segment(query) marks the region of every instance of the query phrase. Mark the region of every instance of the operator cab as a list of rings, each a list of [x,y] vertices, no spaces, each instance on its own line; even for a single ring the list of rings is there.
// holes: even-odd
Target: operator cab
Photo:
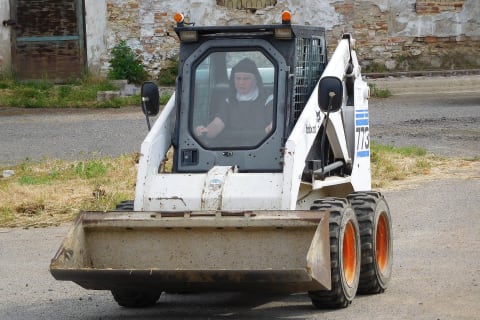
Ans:
[[[256,25],[219,27],[215,26],[203,27],[185,26],[182,20],[177,20],[176,32],[180,39],[179,69],[176,87],[175,103],[177,112],[172,143],[174,150],[173,172],[206,172],[215,166],[233,166],[239,172],[280,172],[283,168],[283,150],[287,138],[323,71],[326,63],[325,33],[323,28],[298,26],[288,24],[268,25]],[[258,89],[253,98],[247,94],[239,95],[235,77],[254,73]],[[256,73],[251,68],[246,71],[237,69],[247,60],[255,65]],[[250,100],[255,100],[255,104],[247,104]]]
[[[180,93],[177,97],[177,115],[174,148],[174,172],[205,172],[216,166],[233,166],[240,172],[278,172],[282,170],[282,149],[285,133],[286,92],[289,70],[285,55],[281,50],[288,50],[287,40],[280,42],[274,38],[273,32],[260,27],[185,27],[175,28],[182,40],[182,31],[197,32],[197,41],[182,41],[180,45],[180,65],[176,91]],[[240,92],[247,81],[254,81],[256,88],[255,92]]]

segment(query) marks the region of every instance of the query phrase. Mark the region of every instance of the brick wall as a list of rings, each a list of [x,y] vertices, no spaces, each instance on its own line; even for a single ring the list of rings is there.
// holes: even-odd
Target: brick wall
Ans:
[[[417,14],[439,14],[437,13],[452,11],[457,12],[461,12],[462,9],[465,2],[465,0],[435,0],[437,1],[431,0],[416,0],[415,9]]]
[[[216,0],[217,5],[226,7],[232,9],[246,9],[253,10],[265,8],[269,6],[273,6],[278,2],[275,0]]]
[[[431,69],[451,69],[480,68],[480,41],[479,24],[473,12],[480,13],[480,4],[476,1],[440,0],[416,0],[398,7],[392,6],[383,8],[371,1],[338,2],[335,7],[336,11],[353,22],[352,29],[357,42],[357,49],[363,65],[372,71],[385,71],[389,70],[404,71]],[[474,9],[469,16],[467,11]],[[477,32],[468,28],[477,28]]]

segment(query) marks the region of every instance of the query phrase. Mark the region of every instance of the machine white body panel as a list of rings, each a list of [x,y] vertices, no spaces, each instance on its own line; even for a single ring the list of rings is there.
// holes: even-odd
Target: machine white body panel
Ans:
[[[330,113],[328,118],[327,133],[334,155],[352,168],[351,175],[341,177],[335,176],[309,182],[302,181],[302,174],[307,156],[322,126],[326,120],[326,113],[321,111],[318,104],[318,83],[311,95],[285,144],[282,173],[238,173],[234,167],[214,167],[206,173],[159,173],[160,166],[170,148],[175,116],[175,96],[171,98],[142,145],[134,206],[135,211],[239,210],[292,210],[302,208],[306,205],[300,198],[309,198],[322,193],[317,191],[330,187],[325,193],[332,196],[346,196],[349,192],[370,189],[370,159],[368,119],[368,86],[361,78],[359,65],[354,51],[350,51],[349,39],[342,39],[327,66],[322,76],[344,78],[349,63],[353,64],[353,74],[356,78],[355,83],[355,102],[354,107],[346,105],[347,97],[343,97],[342,110]],[[352,145],[349,149],[348,141]]]

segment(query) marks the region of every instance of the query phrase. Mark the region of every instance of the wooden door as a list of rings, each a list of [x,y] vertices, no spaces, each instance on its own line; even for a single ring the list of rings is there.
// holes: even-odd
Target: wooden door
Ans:
[[[57,82],[61,82],[82,76],[86,69],[86,59],[84,21],[84,0],[11,0],[11,18],[15,23],[12,27],[12,59],[14,72],[19,79],[49,79]]]

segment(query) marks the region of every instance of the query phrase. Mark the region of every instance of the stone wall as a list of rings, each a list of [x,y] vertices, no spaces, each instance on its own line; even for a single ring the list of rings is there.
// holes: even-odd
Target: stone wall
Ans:
[[[299,1],[291,0],[266,1],[221,0],[160,1],[146,0],[107,0],[107,50],[111,49],[119,40],[125,39],[130,46],[135,49],[153,76],[172,58],[176,56],[178,48],[177,38],[173,30],[174,24],[172,17],[175,12],[182,12],[190,22],[194,22],[198,25],[222,25],[278,23],[283,10],[289,9],[293,15],[293,22],[301,24],[319,24],[326,27],[330,53],[335,48],[337,41],[343,32],[352,32],[357,42],[357,50],[362,63],[369,71],[382,71],[393,70],[408,71],[422,69],[447,69],[480,68],[480,5],[478,0],[312,0]],[[102,65],[104,72],[108,67],[106,54]]]
[[[178,40],[174,30],[173,14],[181,11],[190,22],[201,25],[267,24],[280,22],[281,11],[289,9],[293,15],[293,23],[304,24],[317,24],[326,27],[330,54],[343,32],[351,32],[356,40],[359,58],[364,67],[371,71],[399,70],[480,68],[480,1],[476,0],[275,0],[194,0],[172,1],[146,0],[84,0],[86,13],[86,36],[88,65],[92,72],[106,74],[108,69],[109,51],[122,39],[135,50],[154,78],[178,52]],[[0,59],[5,67],[9,60],[10,30],[0,25]],[[0,0],[0,17],[8,18],[9,0]]]
[[[478,1],[472,0],[461,1],[457,0],[392,0],[388,1],[355,1],[354,10],[354,34],[359,43],[359,53],[364,64],[371,66],[379,71],[386,70],[397,70],[406,71],[422,69],[449,69],[480,68],[480,26],[478,17],[480,13],[480,5]]]
[[[466,0],[416,0],[415,10],[417,14],[437,14],[443,12],[455,11],[456,12],[461,12],[464,4]]]

